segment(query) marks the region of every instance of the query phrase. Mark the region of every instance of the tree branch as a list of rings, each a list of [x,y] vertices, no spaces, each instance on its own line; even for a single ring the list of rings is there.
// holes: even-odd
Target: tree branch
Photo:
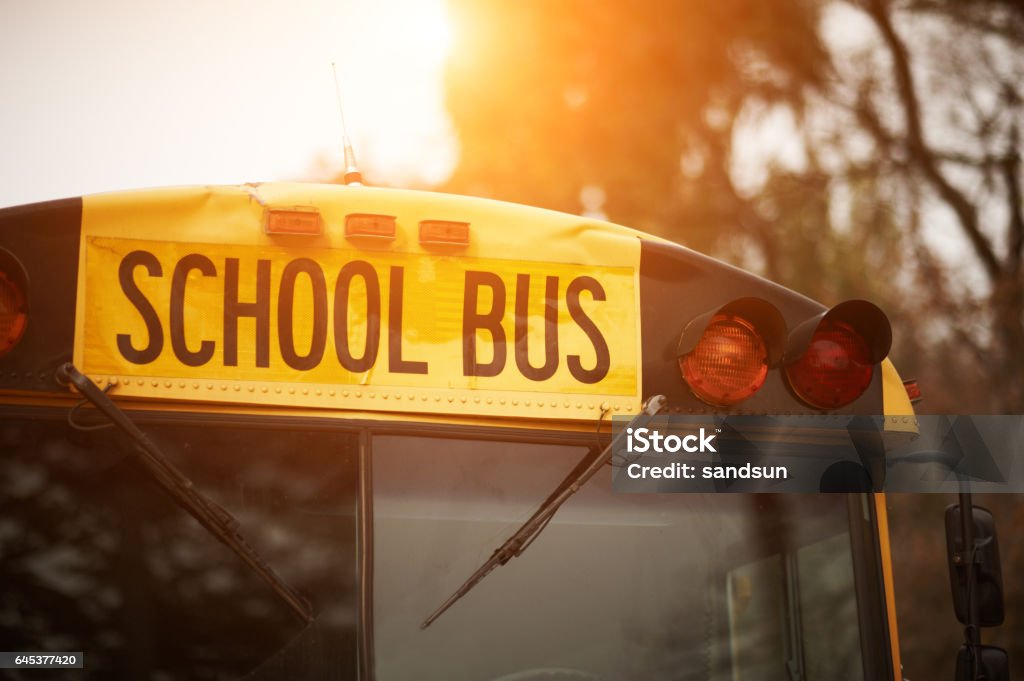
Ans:
[[[956,2],[912,2],[909,7],[912,11],[932,14],[940,17],[952,19],[960,26],[983,35],[997,35],[1011,43],[1021,43],[1024,36],[1024,13],[1019,9],[1013,9],[1013,3],[1008,1],[1003,8],[1005,13],[993,15],[992,10],[999,8],[999,3],[975,3],[958,1]],[[987,9],[989,16],[983,14]]]
[[[1005,183],[1007,187],[1007,202],[1009,213],[1009,232],[1007,262],[1007,270],[1015,275],[1020,272],[1021,262],[1024,251],[1024,215],[1022,205],[1021,178],[1020,174],[1019,137],[1017,125],[1011,127],[1009,144],[1010,150],[1001,166]]]
[[[1001,279],[1001,267],[990,242],[980,229],[978,213],[974,205],[955,187],[942,174],[931,151],[925,142],[922,128],[920,107],[911,70],[908,50],[896,32],[888,13],[889,3],[884,0],[869,0],[868,12],[878,28],[892,57],[897,93],[904,112],[909,160],[915,165],[944,202],[952,209],[991,281],[995,284]]]
[[[959,152],[947,151],[935,151],[934,155],[937,160],[978,169],[985,170],[1003,166],[1007,163],[1014,161],[1014,153],[996,155],[992,154],[986,154],[982,156],[973,156]]]

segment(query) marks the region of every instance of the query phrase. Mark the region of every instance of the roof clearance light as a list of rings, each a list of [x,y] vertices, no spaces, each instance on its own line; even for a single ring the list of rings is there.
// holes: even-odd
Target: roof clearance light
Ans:
[[[903,384],[907,393],[908,397],[912,404],[916,403],[921,401],[922,397],[920,386],[916,380],[911,379],[903,381]]]
[[[318,210],[314,208],[295,207],[287,209],[268,209],[265,218],[265,233],[270,234],[301,235],[320,235],[322,231],[322,222]]]
[[[815,332],[806,351],[797,361],[786,368],[786,375],[790,385],[799,398],[811,406],[823,409],[834,409],[847,405],[861,396],[871,383],[873,367],[867,342],[846,322],[826,318]]]
[[[4,272],[0,270],[0,357],[4,356],[16,346],[24,334],[27,324],[27,306],[25,292]]]
[[[396,216],[370,214],[348,214],[345,220],[345,237],[366,237],[382,239],[394,239],[396,235]]]
[[[751,397],[765,382],[768,366],[768,352],[764,341],[752,324],[737,315],[719,314],[713,317],[695,348],[678,360],[683,376],[696,396],[709,404],[720,406],[729,406]]]
[[[463,222],[433,220],[421,221],[419,239],[422,244],[440,244],[469,245],[469,223]]]

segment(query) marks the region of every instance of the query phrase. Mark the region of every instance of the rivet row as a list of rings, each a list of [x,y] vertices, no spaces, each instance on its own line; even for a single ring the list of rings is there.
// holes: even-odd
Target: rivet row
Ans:
[[[621,411],[626,408],[622,404],[572,402],[565,400],[560,403],[556,400],[551,401],[511,398],[498,398],[497,402],[501,407],[506,405],[542,408],[566,409],[570,408],[607,411]],[[180,380],[175,384],[180,389],[200,390],[204,388],[211,391],[216,387],[223,392],[227,392],[230,387],[235,392],[241,392],[243,385],[248,392],[253,393],[258,389],[261,394],[268,394],[272,388],[274,393],[280,395],[286,390],[288,395],[295,395],[297,390],[295,386],[257,385],[237,383],[203,383]],[[474,404],[494,405],[496,398],[490,397],[483,398],[478,395],[445,396],[433,394],[433,402],[438,403],[444,397],[448,403],[455,403],[456,398],[462,404],[467,404],[471,398]],[[120,384],[131,385],[133,381],[131,377],[97,377],[97,384],[116,386]],[[380,399],[387,400],[392,397],[397,401],[404,398],[413,403],[418,396],[414,393],[407,393],[379,391]],[[156,388],[174,389],[175,381],[169,380],[149,379],[149,386]],[[351,391],[346,389],[341,391],[341,396],[347,398],[352,396],[361,400],[364,396],[363,391]],[[145,386],[148,379],[136,378],[134,381],[137,386]],[[377,399],[378,391],[370,391],[365,394],[368,399]],[[432,395],[420,393],[419,398],[422,402],[428,401]],[[337,389],[328,389],[328,395],[332,397],[337,396]],[[309,388],[303,387],[300,394],[308,396],[310,392]],[[323,390],[319,388],[313,390],[316,396],[323,396]],[[682,412],[680,407],[671,407],[670,412]],[[690,414],[695,411],[692,406],[686,409]],[[903,423],[909,423],[908,417],[903,417]],[[698,413],[705,413],[705,409],[698,409]],[[896,424],[898,417],[891,417]]]

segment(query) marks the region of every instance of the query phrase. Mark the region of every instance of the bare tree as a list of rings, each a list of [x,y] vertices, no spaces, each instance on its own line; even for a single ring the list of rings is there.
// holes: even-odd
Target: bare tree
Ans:
[[[973,259],[948,264],[944,272],[934,251],[919,232],[911,235],[931,308],[946,317],[956,338],[971,350],[997,399],[988,406],[1011,413],[1024,411],[1024,278],[1020,269],[1024,253],[1020,121],[1024,67],[1024,7],[1001,2],[894,2],[887,0],[871,0],[862,7],[879,33],[883,57],[889,62],[886,87],[875,89],[871,79],[862,80],[855,108],[860,123],[874,141],[879,155],[900,175],[919,214],[941,205],[953,219]],[[950,278],[970,276],[971,268],[982,273],[982,287],[950,287]]]
[[[788,0],[767,6],[748,2],[600,5],[565,0],[555,3],[454,3],[469,27],[448,71],[448,102],[461,143],[460,165],[446,188],[577,212],[583,195],[606,197],[601,209],[613,220],[665,235],[751,269],[830,304],[856,295],[881,303],[901,330],[893,356],[902,370],[921,378],[930,411],[1024,411],[1024,287],[1021,264],[1024,247],[1019,127],[1024,66],[1024,8],[1012,0]],[[750,154],[767,140],[792,153]],[[528,36],[529,50],[508,35]]]

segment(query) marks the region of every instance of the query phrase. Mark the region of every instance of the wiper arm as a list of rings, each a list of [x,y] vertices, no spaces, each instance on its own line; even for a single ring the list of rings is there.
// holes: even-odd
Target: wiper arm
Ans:
[[[299,618],[307,624],[313,621],[312,609],[307,600],[286,584],[245,540],[238,530],[239,521],[227,511],[195,488],[192,482],[168,460],[160,450],[108,396],[90,379],[70,363],[66,363],[56,372],[59,382],[74,385],[80,394],[136,444],[134,451],[144,468],[161,488],[165,490],[175,502],[191,515],[215,537],[229,548],[263,579]]]
[[[574,470],[542,504],[537,510],[513,535],[494,551],[490,558],[482,565],[436,610],[419,627],[424,630],[497,567],[522,554],[544,529],[563,503],[579,490],[612,456],[621,440],[626,436],[627,429],[641,427],[663,409],[667,399],[661,395],[656,395],[645,401],[640,411],[609,445],[585,467]]]

